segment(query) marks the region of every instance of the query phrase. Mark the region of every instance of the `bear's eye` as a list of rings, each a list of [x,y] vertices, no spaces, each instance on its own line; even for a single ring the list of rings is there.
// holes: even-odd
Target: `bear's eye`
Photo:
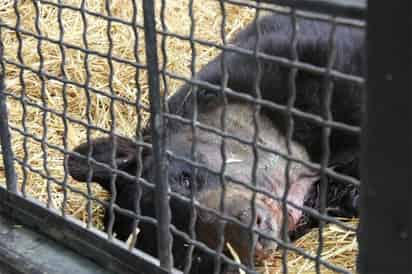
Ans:
[[[191,184],[191,175],[187,172],[182,172],[182,174],[180,176],[180,184],[186,188],[190,188]]]
[[[202,100],[212,100],[217,97],[217,92],[212,90],[204,89],[205,90],[200,90],[199,93],[200,97],[202,97]]]

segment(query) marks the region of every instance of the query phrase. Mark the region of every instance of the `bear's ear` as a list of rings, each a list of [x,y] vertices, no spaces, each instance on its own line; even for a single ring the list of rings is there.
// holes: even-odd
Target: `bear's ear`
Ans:
[[[87,143],[83,143],[74,149],[75,154],[70,154],[67,158],[67,163],[69,174],[75,179],[79,181],[86,182],[89,176],[89,172],[91,171],[91,181],[99,183],[106,190],[110,191],[111,173],[112,175],[111,169],[92,162],[88,165],[87,157],[91,149],[91,159],[113,168],[112,157],[113,140],[110,138],[99,138]],[[126,172],[134,177],[137,169],[137,157],[138,147],[132,140],[115,136],[116,146],[116,152],[114,159],[117,169]],[[119,174],[116,180],[116,188],[119,189],[121,185],[129,181],[123,176]]]

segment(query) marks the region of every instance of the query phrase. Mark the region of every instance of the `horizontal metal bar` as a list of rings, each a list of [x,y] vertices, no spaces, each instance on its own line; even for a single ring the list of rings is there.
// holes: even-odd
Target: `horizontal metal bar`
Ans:
[[[366,14],[366,0],[259,0],[258,2],[279,5],[312,12],[324,13],[329,15],[349,18],[356,19],[361,19],[365,18]]]
[[[27,274],[27,273],[34,274],[46,273],[61,274],[73,273],[80,274],[112,274],[112,272],[98,265],[82,255],[75,252],[65,247],[45,236],[28,228],[20,223],[5,217],[0,214],[0,273]]]
[[[64,217],[60,216],[58,212],[52,209],[48,209],[38,201],[9,192],[0,187],[0,213],[21,223],[30,228],[35,229],[39,232],[46,235],[62,244],[92,260],[114,273],[137,273],[148,274],[157,273],[161,274],[168,273],[159,268],[159,261],[147,254],[133,248],[131,252],[126,244],[115,239],[109,241],[106,234],[94,228],[86,229],[85,224],[69,216]],[[182,273],[173,269],[172,273]]]
[[[327,72],[325,68],[311,64],[299,61],[300,60],[293,61],[283,57],[267,54],[263,52],[258,52],[257,58],[264,60],[271,61],[289,68],[296,68],[313,73],[317,75],[323,75]],[[0,23],[0,25],[6,28],[32,37],[38,39],[42,39],[57,44],[61,43],[70,48],[96,55],[103,58],[108,58],[108,56],[102,53],[96,51],[86,50],[80,47],[66,43],[58,42],[57,40],[35,34],[20,28],[12,27],[6,24]],[[220,45],[206,40],[196,39],[192,40],[201,45],[216,48],[220,50],[239,53],[249,56],[255,56],[252,50],[242,48],[235,45]],[[361,85],[364,83],[364,79],[361,77],[340,72],[332,69],[331,74],[333,78],[352,82]],[[156,34],[158,34],[175,38],[185,41],[190,41],[192,38],[180,34],[157,29]],[[147,69],[146,66],[113,56],[111,58],[115,61],[143,69]],[[70,83],[71,84],[76,85],[76,83]],[[14,64],[18,64],[15,61]],[[23,67],[23,64],[19,65]],[[160,69],[159,72],[163,72]],[[14,62],[10,60],[9,62]]]

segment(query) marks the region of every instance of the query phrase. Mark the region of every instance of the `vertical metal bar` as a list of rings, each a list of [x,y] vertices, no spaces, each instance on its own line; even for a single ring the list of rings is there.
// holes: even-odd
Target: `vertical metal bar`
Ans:
[[[93,145],[91,141],[91,134],[90,125],[92,124],[91,109],[91,98],[90,93],[88,89],[90,82],[91,74],[89,66],[89,53],[86,51],[84,55],[84,60],[83,64],[85,71],[85,82],[84,80],[85,89],[84,89],[86,100],[86,107],[87,125],[86,134],[88,151],[87,156],[87,163],[88,171],[86,183],[87,193],[87,197],[92,197],[93,193],[92,194],[91,184],[93,176],[93,167],[90,162],[93,154]],[[85,50],[89,48],[87,36],[88,30],[88,23],[86,15],[86,0],[82,0],[80,6],[80,12],[82,20],[83,28],[82,39]],[[90,228],[92,223],[92,201],[89,199],[87,199],[86,209],[87,213],[87,227]]]
[[[173,264],[173,259],[171,251],[172,245],[172,237],[170,231],[170,225],[171,217],[168,192],[169,188],[167,178],[165,175],[166,171],[165,159],[165,128],[164,118],[161,113],[162,109],[161,103],[162,99],[160,93],[158,67],[157,42],[156,36],[154,0],[144,0],[143,4],[146,57],[147,61],[149,84],[149,93],[151,117],[151,123],[152,139],[154,163],[153,168],[155,168],[154,179],[156,185],[155,192],[156,213],[158,221],[157,234],[158,254],[160,262],[160,266],[170,272]]]
[[[220,120],[221,127],[220,128],[222,132],[226,132],[227,107],[228,103],[228,99],[224,89],[228,87],[227,86],[229,78],[229,74],[227,64],[227,59],[226,59],[228,55],[225,50],[223,50],[220,64],[222,73],[221,84],[220,88],[222,93],[223,103],[223,107],[221,115]],[[222,164],[219,173],[219,182],[222,190],[220,200],[219,207],[219,211],[223,217],[225,210],[226,180],[225,177],[227,159],[226,148],[226,141],[225,137],[222,137],[220,147],[220,152],[222,159]],[[226,221],[220,218],[217,230],[219,239],[214,260],[215,265],[213,274],[217,274],[221,273],[221,255],[224,249],[225,239],[224,230],[225,232]],[[220,9],[222,14],[221,29],[220,33],[223,45],[225,46],[227,45],[225,29],[227,17],[224,0],[220,0],[219,3]]]
[[[141,145],[137,145],[136,148],[137,159],[136,164],[136,177],[137,191],[135,203],[135,211],[137,215],[141,215],[141,210],[140,203],[141,205],[142,191],[143,193],[141,182],[140,183],[143,167],[143,163],[142,154],[143,148]],[[142,90],[139,82],[140,70],[136,65],[135,72],[136,96],[136,104],[135,108],[137,117],[137,122],[135,134],[137,139],[139,143],[143,143],[142,126],[142,115],[140,109]],[[138,30],[135,24],[138,19],[138,10],[137,1],[131,0],[133,13],[132,18],[133,27],[134,45],[134,56],[136,64],[140,64],[139,51],[139,46],[140,38]],[[138,234],[137,229],[140,221],[138,218],[134,218],[133,223],[132,235],[132,239],[129,244],[129,249],[132,250],[135,246],[137,240]]]
[[[41,95],[40,95],[44,110],[42,113],[42,136],[41,145],[42,153],[43,167],[45,174],[49,179],[50,175],[50,172],[48,168],[48,146],[46,145],[48,137],[48,127],[47,123],[48,111],[47,113],[48,104],[46,92],[46,84],[45,77],[39,73]],[[35,17],[35,28],[38,35],[41,37],[42,33],[40,25],[41,12],[38,1],[33,1],[33,6],[34,4],[36,14]],[[39,57],[39,70],[41,73],[44,69],[44,57],[42,51],[42,40],[38,38],[37,47],[37,53]],[[47,207],[50,208],[51,204],[51,181],[48,179],[46,179],[46,189],[48,194],[47,201]]]
[[[59,6],[57,10],[57,19],[59,30],[59,47],[61,59],[60,67],[60,71],[63,79],[62,93],[63,105],[62,121],[63,125],[63,145],[64,151],[68,151],[68,123],[67,114],[68,110],[67,89],[67,78],[68,78],[65,67],[66,67],[66,54],[65,49],[63,45],[64,41],[64,36],[65,32],[63,18],[63,7]],[[65,152],[63,155],[63,167],[64,171],[62,189],[63,187],[63,199],[61,207],[61,212],[62,216],[66,216],[66,210],[68,198],[67,184],[68,178],[67,154]],[[51,191],[49,187],[48,190],[48,199],[50,200]],[[58,0],[58,4],[62,5],[63,1],[62,0]]]
[[[373,0],[368,2],[367,51],[368,69],[367,78],[366,109],[362,133],[362,160],[361,209],[360,213],[361,221],[359,234],[360,252],[360,273],[412,273],[412,198],[412,76],[412,1],[395,0],[390,2]],[[381,20],[389,15],[391,20]]]
[[[198,107],[197,103],[198,99],[198,87],[192,84],[191,88],[193,108],[193,112],[191,124],[192,141],[191,150],[191,154],[190,156],[192,161],[196,162],[197,140],[197,129],[196,125],[198,118]],[[197,190],[197,176],[198,170],[196,167],[192,167],[192,177],[193,182],[191,185],[190,205],[191,209],[190,214],[189,233],[192,240],[196,240],[196,232],[195,228],[197,217],[197,211],[195,205],[195,197]],[[191,62],[190,66],[191,76],[192,80],[195,76],[196,64],[196,49],[194,41],[194,37],[195,29],[196,24],[194,16],[194,0],[189,0],[190,33],[189,36],[190,40],[191,56]],[[190,245],[187,252],[187,257],[184,270],[184,273],[190,273],[193,257],[194,245]]]
[[[295,123],[291,110],[294,107],[296,99],[296,81],[298,70],[297,68],[292,68],[289,72],[289,96],[287,104],[287,118],[286,144],[286,149],[289,157],[292,153],[291,146]],[[289,237],[288,222],[288,212],[287,201],[290,189],[290,173],[292,161],[287,160],[285,171],[285,188],[284,193],[282,197],[282,226],[281,231],[282,235],[282,239],[285,243],[288,242]],[[296,11],[293,7],[290,14],[291,20],[291,25],[292,29],[290,45],[290,52],[291,60],[298,61],[299,58],[297,49],[298,43],[298,27],[299,29],[296,13]],[[283,273],[288,274],[288,249],[284,248],[282,251],[282,267]]]
[[[2,60],[3,56],[3,44],[1,38],[1,28],[0,31],[0,141],[2,152],[3,160],[5,171],[7,189],[12,192],[17,193],[17,183],[13,160],[14,157],[11,144],[11,140],[10,133],[8,125],[8,115],[6,101],[6,96],[3,92],[5,88],[4,82],[5,74],[5,68],[4,64]]]
[[[22,133],[23,141],[23,158],[21,167],[22,171],[22,177],[21,192],[24,197],[26,196],[26,189],[28,178],[28,170],[29,162],[28,164],[29,153],[28,140],[27,136],[28,132],[27,123],[26,119],[28,111],[27,112],[26,93],[26,83],[24,77],[24,69],[21,67],[19,67],[19,83],[21,86],[21,91],[19,99],[20,104],[22,108],[21,121],[21,126],[23,130],[23,135]],[[25,65],[23,54],[23,41],[22,34],[16,30],[16,36],[18,44],[17,47],[17,59],[19,64]],[[21,21],[22,21],[18,6],[19,1],[14,1],[13,5],[13,9],[16,16],[15,30],[21,29]]]
[[[105,10],[108,16],[106,28],[106,34],[108,42],[107,58],[108,68],[108,86],[110,93],[110,102],[109,106],[111,123],[110,128],[110,139],[111,143],[110,154],[110,167],[117,171],[117,163],[116,159],[117,151],[117,140],[115,136],[114,137],[116,123],[115,106],[115,101],[114,99],[115,93],[113,85],[114,68],[112,60],[114,44],[113,39],[111,34],[112,28],[112,17],[110,4],[110,0],[105,0]],[[115,221],[116,216],[115,215],[114,205],[117,199],[117,190],[116,186],[117,172],[111,172],[110,177],[110,188],[111,196],[108,209],[109,221],[107,227],[108,239],[111,240],[113,239],[113,229]]]
[[[329,122],[333,120],[331,109],[332,99],[334,88],[334,83],[331,76],[331,72],[335,64],[337,52],[335,35],[336,33],[336,18],[332,17],[331,21],[332,25],[330,30],[328,43],[329,51],[328,61],[322,90],[322,116],[325,121]],[[319,206],[319,211],[322,215],[326,215],[328,184],[328,178],[325,171],[327,169],[330,159],[331,150],[330,145],[331,128],[327,126],[322,126],[322,154],[320,174]],[[319,220],[318,241],[318,247],[316,253],[316,260],[315,265],[316,273],[321,273],[321,262],[324,245],[323,233],[325,224],[325,220]]]
[[[253,90],[255,99],[262,99],[260,87],[263,75],[262,70],[262,63],[258,56],[260,45],[262,35],[260,25],[260,1],[257,1],[257,7],[255,11],[254,26],[256,29],[256,34],[254,44],[255,73],[254,77]],[[253,135],[252,146],[253,162],[251,176],[251,180],[250,184],[256,188],[257,186],[257,174],[259,162],[259,156],[258,143],[260,131],[259,122],[259,118],[261,109],[261,105],[257,103],[252,104],[254,108],[253,115]],[[251,205],[251,221],[248,227],[250,232],[248,261],[247,264],[250,269],[254,269],[255,246],[259,237],[252,231],[255,226],[256,212],[256,193],[254,190],[250,201]]]

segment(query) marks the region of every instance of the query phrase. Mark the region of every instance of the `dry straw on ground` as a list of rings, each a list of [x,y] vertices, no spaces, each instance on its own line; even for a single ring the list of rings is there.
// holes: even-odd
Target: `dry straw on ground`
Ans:
[[[23,96],[26,103],[25,110],[18,99],[10,97],[8,101],[10,124],[20,130],[25,126],[28,133],[59,147],[70,149],[86,140],[86,127],[70,120],[65,124],[61,114],[66,113],[68,117],[87,123],[89,119],[93,126],[110,129],[112,122],[118,135],[134,136],[138,113],[145,124],[149,114],[135,108],[136,95],[140,96],[142,105],[148,106],[146,72],[124,62],[112,61],[113,82],[110,83],[110,65],[107,58],[101,57],[109,51],[106,19],[92,15],[93,12],[108,15],[104,0],[84,0],[85,8],[92,13],[86,13],[87,29],[78,10],[83,0],[64,0],[64,4],[74,7],[60,10],[54,5],[57,1],[34,1],[20,0],[15,7],[13,0],[0,0],[0,18],[9,26],[14,27],[17,22],[16,10],[19,14],[20,29],[28,33],[17,33],[13,30],[3,27],[1,40],[4,45],[6,61],[21,63],[29,69],[24,70],[10,63],[6,63],[6,79],[7,91],[17,97]],[[20,186],[25,177],[25,192],[57,209],[61,208],[66,193],[61,185],[66,182],[71,188],[87,193],[86,185],[64,176],[63,153],[49,146],[43,146],[36,139],[23,137],[18,131],[12,131],[12,147],[17,158],[31,166],[32,170],[22,168],[16,164]],[[219,2],[212,0],[197,0],[193,2],[194,24],[194,37],[219,44],[223,43],[220,34],[222,15]],[[327,226],[324,233],[325,243],[322,256],[330,262],[353,270],[356,247],[353,234],[339,229],[335,226]],[[112,21],[110,32],[113,42],[112,55],[122,60],[145,63],[143,30],[139,30],[137,41],[131,26]],[[190,42],[168,37],[165,41],[167,56],[166,70],[181,76],[189,77],[192,54]],[[187,0],[166,1],[165,23],[169,32],[189,36],[191,24]],[[250,22],[255,15],[252,9],[225,4],[226,20],[225,31],[227,40]],[[87,222],[86,200],[80,195],[68,190],[65,212]],[[131,22],[133,17],[132,0],[111,0],[110,5],[110,15]],[[309,273],[314,271],[313,263],[295,254],[289,253],[290,273]],[[196,44],[196,70],[219,53],[216,48]],[[317,247],[317,233],[315,229],[295,244],[313,254]],[[93,202],[91,219],[94,226],[102,228],[103,208]],[[276,273],[282,270],[275,253],[275,260],[263,262],[262,273]],[[125,99],[114,103],[115,121],[110,118],[110,99],[103,94],[110,94],[111,83],[115,95]],[[90,92],[90,110],[88,116],[86,90],[82,87],[89,73],[89,86],[102,94]],[[109,196],[98,185],[93,185],[91,191],[93,196],[104,200]],[[173,93],[181,83],[177,80],[166,77],[167,90]],[[138,4],[137,23],[142,25],[141,1],[134,1]],[[160,1],[157,1],[157,28],[162,29],[160,17]],[[63,58],[60,46],[55,42],[61,39],[64,43],[64,71],[61,66]],[[49,76],[41,78],[34,72],[40,69]],[[53,109],[55,113],[42,111],[38,106]],[[102,132],[91,130],[92,137],[101,136]],[[86,48],[86,43],[90,54],[72,47]],[[59,79],[67,79],[70,83],[63,85]],[[38,36],[48,37],[39,42]],[[82,37],[86,29],[86,42]],[[136,42],[139,50],[134,51]],[[68,141],[64,145],[64,135]],[[46,178],[55,178],[56,182]],[[41,58],[44,65],[40,67]],[[4,168],[0,166],[1,175]]]

